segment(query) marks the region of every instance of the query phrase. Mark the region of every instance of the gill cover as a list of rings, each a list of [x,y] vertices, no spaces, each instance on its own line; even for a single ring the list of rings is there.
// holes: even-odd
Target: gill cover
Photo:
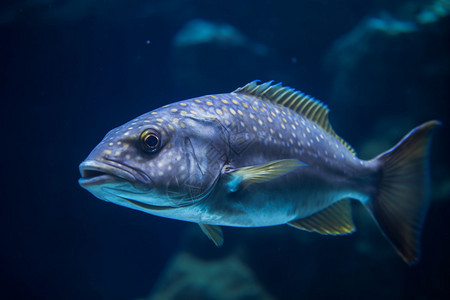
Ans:
[[[215,118],[210,117],[192,116],[190,115],[180,119],[180,124],[186,126],[179,137],[183,141],[182,150],[186,164],[187,171],[188,175],[184,182],[172,182],[167,186],[177,186],[177,191],[172,191],[168,190],[168,197],[176,197],[176,195],[185,195],[184,199],[177,199],[180,206],[201,200],[209,194],[214,187],[220,175],[221,170],[226,161],[229,156],[229,149],[228,136],[226,131],[219,121]],[[175,177],[168,180],[179,180]]]

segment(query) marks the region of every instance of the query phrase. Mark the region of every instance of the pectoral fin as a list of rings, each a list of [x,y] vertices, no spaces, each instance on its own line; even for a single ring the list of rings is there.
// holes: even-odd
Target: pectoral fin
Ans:
[[[217,247],[221,247],[222,246],[224,241],[223,234],[221,227],[216,225],[211,225],[198,223],[200,227],[203,232],[210,240],[214,242],[214,243]]]
[[[254,166],[245,167],[234,170],[229,171],[227,174],[231,176],[231,177],[228,183],[228,188],[229,192],[235,192],[240,189],[244,188],[251,184],[258,183],[263,183],[271,180],[288,173],[292,171],[301,166],[305,166],[305,164],[296,159],[285,159],[283,160],[278,160],[270,162],[266,164]]]
[[[351,211],[351,204],[349,199],[344,199],[321,211],[311,216],[289,222],[288,224],[296,228],[308,231],[314,231],[322,234],[333,235],[349,234],[355,231],[355,227],[352,220]]]

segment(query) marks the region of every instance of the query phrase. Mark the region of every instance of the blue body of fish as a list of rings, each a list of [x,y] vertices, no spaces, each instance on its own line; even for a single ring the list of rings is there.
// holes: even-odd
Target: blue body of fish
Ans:
[[[252,82],[230,93],[204,96],[170,104],[143,115],[109,132],[80,166],[81,175],[80,184],[98,198],[155,215],[198,223],[207,236],[218,245],[224,243],[220,225],[229,226],[251,227],[287,224],[303,230],[335,235],[348,234],[355,230],[351,215],[350,199],[358,200],[368,209],[385,234],[405,261],[411,264],[418,261],[420,233],[428,203],[428,180],[427,176],[428,148],[432,129],[440,122],[430,121],[416,128],[392,149],[369,161],[358,159],[352,148],[335,133],[328,121],[328,109],[321,103],[302,93],[278,84]]]

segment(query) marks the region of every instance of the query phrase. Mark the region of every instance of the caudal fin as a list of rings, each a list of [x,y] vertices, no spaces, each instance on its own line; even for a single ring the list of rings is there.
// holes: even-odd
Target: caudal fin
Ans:
[[[377,193],[374,197],[367,202],[366,206],[378,223],[384,233],[391,242],[404,261],[411,265],[419,261],[420,255],[420,240],[421,232],[429,202],[428,150],[432,131],[441,122],[435,121],[429,121],[415,128],[394,147],[375,158],[382,166],[382,173]]]

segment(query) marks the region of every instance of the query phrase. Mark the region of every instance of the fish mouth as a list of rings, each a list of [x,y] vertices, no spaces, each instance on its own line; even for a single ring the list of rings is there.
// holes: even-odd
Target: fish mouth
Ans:
[[[86,160],[80,164],[79,168],[81,176],[79,183],[82,187],[87,188],[97,186],[115,181],[117,182],[124,181],[131,183],[139,183],[141,190],[143,185],[148,187],[152,180],[145,174],[143,172],[114,161],[103,162],[94,160]]]
[[[79,180],[80,185],[91,192],[98,197],[108,201],[95,192],[100,188],[102,194],[105,192],[114,198],[119,198],[124,201],[131,203],[133,205],[145,210],[158,211],[180,208],[177,206],[162,206],[145,203],[122,196],[112,192],[113,190],[120,191],[120,189],[110,188],[106,187],[102,189],[101,185],[127,183],[132,184],[143,177],[142,173],[132,168],[128,168],[128,166],[120,165],[116,162],[111,163],[109,162],[101,162],[92,160],[88,160],[81,163],[79,167],[81,176]],[[145,181],[151,181],[149,177],[145,176]],[[151,189],[147,185],[147,190]],[[140,188],[141,192],[144,189]]]

